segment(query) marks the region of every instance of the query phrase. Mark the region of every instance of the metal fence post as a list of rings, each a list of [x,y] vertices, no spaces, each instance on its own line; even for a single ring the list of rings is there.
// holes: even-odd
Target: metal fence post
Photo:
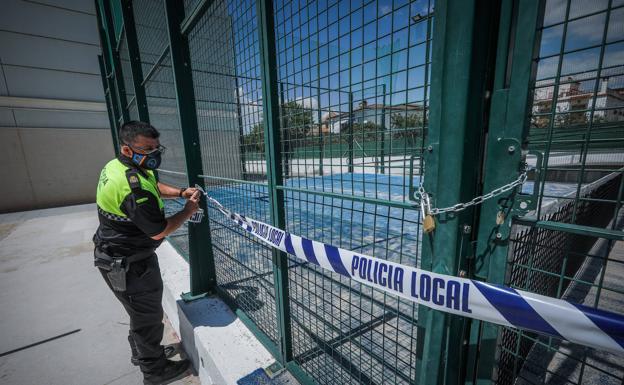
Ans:
[[[319,158],[319,176],[323,176],[324,173],[323,168],[323,161],[324,141],[322,129],[323,128],[322,117],[321,96],[320,91],[320,87],[316,87],[318,104],[317,108],[318,130]],[[317,60],[318,58],[318,52],[317,54]],[[318,70],[320,74],[320,70]],[[329,125],[329,119],[328,122]]]
[[[263,105],[265,148],[267,167],[268,185],[271,209],[271,221],[274,226],[285,230],[284,192],[276,187],[283,185],[283,174],[280,147],[281,132],[279,112],[279,104],[275,38],[274,29],[274,17],[272,0],[256,0],[260,49],[260,53]],[[283,365],[292,360],[292,338],[290,312],[288,277],[288,256],[283,252],[273,248],[272,253],[278,325],[280,337],[280,347],[281,355],[280,360]]]
[[[117,49],[117,40],[115,30],[110,1],[102,1],[105,19],[109,47],[112,54],[111,58],[112,68],[112,72],[114,75],[114,79],[118,96],[117,102],[118,101],[122,119],[125,123],[130,120],[127,108],[127,102],[124,82],[119,53]]]
[[[119,105],[117,101],[117,94],[114,83],[111,78],[112,70],[110,50],[108,39],[103,24],[101,8],[98,0],[95,0],[96,18],[102,53],[100,57],[100,69],[102,77],[103,86],[109,110],[109,118],[111,126],[111,132],[115,156],[119,156],[118,125],[118,118],[120,114],[118,109]]]
[[[233,59],[234,67],[234,78],[236,90],[236,108],[237,120],[239,131],[239,147],[242,175],[241,179],[245,180],[247,175],[246,154],[247,149],[244,140],[244,128],[242,111],[241,104],[241,92],[239,82],[239,77],[238,70],[236,66],[235,55]],[[229,23],[231,32],[230,36],[232,47],[235,43],[234,28],[234,24],[232,18],[230,18]]]
[[[200,144],[190,56],[187,37],[181,31],[181,24],[184,18],[184,3],[177,0],[163,0],[164,2],[170,46],[170,52],[173,71],[179,120],[182,133],[189,185],[194,186],[195,184],[204,187],[204,180],[198,175],[203,175]],[[191,277],[191,292],[184,299],[191,299],[204,293],[209,292],[216,286],[216,275],[209,222],[206,217],[200,224],[189,224],[189,261]],[[205,201],[202,199],[201,207],[205,210],[207,209]]]
[[[353,108],[353,92],[349,92],[348,99],[349,106],[348,107],[348,118],[349,136],[348,141],[349,139],[348,146],[348,173],[354,173],[354,141],[355,141]],[[362,127],[363,123],[360,123],[360,127]]]
[[[292,138],[289,132],[285,131],[285,127],[287,127],[287,120],[289,117],[284,107],[286,103],[285,99],[284,88],[284,83],[280,82],[279,85],[279,91],[278,116],[281,116],[280,123],[278,127],[280,127],[280,133],[285,135],[279,137],[279,139],[284,141],[284,152],[285,153],[281,154],[282,158],[282,170],[284,173],[285,178],[289,178],[290,168],[289,164],[289,160],[291,156],[291,152],[294,152],[296,149],[296,143],[292,143]],[[278,141],[278,145],[276,148],[280,150]]]
[[[119,150],[117,134],[117,129],[112,107],[111,98],[111,94],[110,89],[108,85],[106,71],[104,64],[104,60],[102,55],[98,55],[98,61],[102,82],[103,89],[107,108],[107,113],[109,121],[115,154],[117,157]]]
[[[432,62],[430,117],[430,125],[427,149],[424,154],[425,168],[424,189],[431,194],[434,207],[446,207],[470,200],[480,193],[479,185],[482,153],[481,148],[485,133],[483,112],[486,107],[486,90],[492,45],[491,38],[495,26],[487,22],[477,22],[477,17],[494,23],[496,19],[488,17],[494,10],[491,3],[485,0],[445,0],[436,2]],[[456,384],[462,381],[464,368],[463,361],[465,352],[464,337],[466,322],[464,318],[443,313],[420,306],[418,321],[424,328],[423,348],[419,372],[419,384]],[[438,273],[461,276],[465,272],[470,251],[470,234],[475,222],[474,209],[468,209],[458,213],[452,213],[436,217],[437,227],[434,232],[423,236],[421,267]]]
[[[528,0],[505,0],[502,4],[495,78],[491,103],[488,141],[486,145],[487,158],[484,166],[483,191],[491,191],[516,179],[520,173],[521,148],[526,132],[530,106],[530,82],[535,70],[534,52],[538,48],[536,36],[537,27],[543,2]],[[507,201],[508,196],[503,195],[498,199],[494,199],[484,202],[480,209],[480,219],[476,247],[474,277],[488,282],[503,284],[506,270],[510,231],[512,200]],[[497,339],[500,327],[474,320],[469,341],[466,383],[490,384],[497,363],[496,354]],[[497,226],[496,221],[498,212],[506,212],[504,222]]]
[[[385,159],[386,153],[385,149],[386,145],[386,133],[388,128],[386,126],[386,83],[382,84],[383,99],[382,103],[381,122],[381,130],[382,134],[381,139],[381,156],[379,170],[380,173],[383,174],[385,173]],[[392,153],[392,148],[390,148],[390,153]],[[391,164],[390,159],[389,162]]]
[[[240,93],[239,86],[238,77],[239,76],[235,75],[236,97],[236,106],[237,120],[239,132],[239,144],[240,158],[242,174],[242,179],[246,179],[247,172],[245,151],[246,153],[246,146],[244,142],[244,129],[242,111],[240,99]]]
[[[132,1],[132,0],[121,0],[121,5],[126,39],[130,60],[136,105],[140,121],[149,122],[149,117],[145,90],[143,84],[143,75],[140,54],[138,44]]]

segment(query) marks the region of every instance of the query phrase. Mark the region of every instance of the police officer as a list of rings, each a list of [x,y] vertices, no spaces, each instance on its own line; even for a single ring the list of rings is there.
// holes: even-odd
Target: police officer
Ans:
[[[122,126],[119,133],[120,155],[105,166],[101,173],[97,189],[97,205],[100,224],[94,236],[95,250],[95,262],[106,282],[130,316],[130,329],[128,338],[132,354],[132,363],[139,365],[144,377],[144,384],[156,384],[167,383],[186,376],[189,366],[189,360],[173,361],[166,358],[164,347],[160,343],[164,331],[162,301],[163,284],[155,251],[165,237],[175,231],[199,209],[200,192],[193,188],[176,188],[158,181],[154,170],[158,168],[165,148],[159,143],[159,132],[147,123],[132,120]],[[175,215],[165,218],[162,198],[187,198],[184,208]]]

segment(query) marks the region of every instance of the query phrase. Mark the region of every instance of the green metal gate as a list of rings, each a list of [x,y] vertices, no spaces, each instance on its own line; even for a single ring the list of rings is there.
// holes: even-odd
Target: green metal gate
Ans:
[[[537,10],[537,23],[524,24],[524,33],[532,38],[525,41],[526,46],[510,46],[511,68],[500,69],[501,83],[510,85],[508,94],[493,94],[492,122],[509,122],[508,127],[523,132],[523,147],[530,151],[526,161],[535,168],[531,176],[537,199],[535,211],[515,221],[510,233],[509,252],[502,250],[498,264],[492,260],[477,276],[523,290],[564,299],[602,309],[622,313],[620,302],[624,287],[615,277],[621,273],[622,253],[622,229],[624,125],[622,116],[624,101],[618,94],[624,85],[623,52],[624,1],[599,1],[591,2],[550,0],[542,3]],[[487,378],[493,365],[496,384],[540,384],[544,383],[589,384],[622,384],[624,369],[621,357],[530,333],[483,325],[478,329],[473,327],[472,341],[479,341],[479,348],[496,353],[488,358],[478,358],[474,378]],[[521,112],[508,101],[513,97],[526,97],[512,92],[520,88],[529,92],[527,107]],[[516,71],[514,61],[527,60],[528,44],[533,47],[531,72]],[[528,12],[521,2],[509,11],[520,22]],[[485,215],[493,217],[497,209],[484,206]],[[502,105],[498,111],[495,107],[499,99]],[[482,251],[490,244],[482,243]]]
[[[158,176],[173,185],[201,185],[228,208],[299,235],[387,260],[440,273],[494,282],[621,313],[622,286],[615,277],[624,264],[621,223],[624,183],[624,3],[620,1],[530,0],[343,0],[96,0],[102,45],[101,69],[113,135],[123,121],[145,119],[158,128],[167,152]],[[362,285],[268,247],[208,206],[208,221],[179,230],[168,239],[190,262],[192,296],[208,292],[220,294],[282,365],[302,382],[323,384],[554,383],[623,383],[624,369],[615,356],[542,336],[437,312]],[[424,235],[414,189],[422,185],[438,208],[468,201],[516,179],[527,162],[530,171],[525,194],[507,193],[476,206],[438,216],[436,232]],[[167,211],[177,211],[180,203],[170,202]]]

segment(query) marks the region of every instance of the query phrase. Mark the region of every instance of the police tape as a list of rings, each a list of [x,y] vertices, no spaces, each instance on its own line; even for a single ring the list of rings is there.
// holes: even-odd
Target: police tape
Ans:
[[[298,236],[229,210],[216,200],[206,195],[207,199],[222,213],[248,232],[267,244],[307,262],[339,274],[374,288],[390,293],[436,310],[515,328],[529,330],[624,356],[624,316],[553,298],[498,285],[462,278],[439,274],[365,255]]]

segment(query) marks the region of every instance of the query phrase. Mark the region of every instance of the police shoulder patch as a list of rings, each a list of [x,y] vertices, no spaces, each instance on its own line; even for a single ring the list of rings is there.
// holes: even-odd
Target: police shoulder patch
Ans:
[[[130,169],[126,171],[126,175],[129,185],[132,190],[139,189],[141,188],[141,183],[136,171],[131,169]]]

